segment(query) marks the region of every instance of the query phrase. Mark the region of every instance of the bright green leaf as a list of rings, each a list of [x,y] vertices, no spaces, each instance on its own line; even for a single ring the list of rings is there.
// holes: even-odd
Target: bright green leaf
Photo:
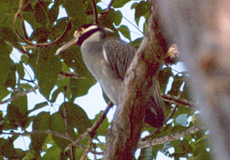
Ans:
[[[136,6],[135,11],[135,19],[137,26],[139,23],[140,17],[143,16],[149,12],[149,3],[144,1],[142,1]]]
[[[131,0],[115,0],[112,5],[114,8],[118,8],[123,7],[126,3],[130,1]]]
[[[61,156],[60,158],[61,152],[61,150],[57,145],[53,144],[53,146],[48,149],[43,157],[43,159],[48,160],[60,160]]]

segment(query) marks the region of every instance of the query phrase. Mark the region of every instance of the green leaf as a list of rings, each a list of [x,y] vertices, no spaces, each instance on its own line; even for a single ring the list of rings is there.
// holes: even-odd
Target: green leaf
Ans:
[[[53,144],[53,146],[48,149],[45,154],[42,158],[46,160],[60,160],[61,156],[59,155],[61,155],[61,151],[62,151],[57,145]]]
[[[121,22],[122,18],[122,14],[121,11],[117,10],[119,11],[115,11],[114,14],[114,22],[116,26],[119,26]]]
[[[25,96],[22,96],[16,99],[11,102],[11,105],[16,106],[19,108],[19,112],[23,115],[21,116],[24,116],[28,114],[27,111],[28,111],[27,108],[27,95],[23,95]],[[15,93],[12,93],[11,97],[13,97],[19,93],[17,92],[13,92]]]
[[[1,101],[7,96],[11,93],[7,88],[6,86],[0,85],[0,101]]]
[[[124,25],[121,25],[118,29],[118,31],[120,31],[124,37],[130,40],[131,40],[130,31],[128,27]]]
[[[48,103],[46,102],[40,102],[42,103],[37,103],[33,109],[29,111],[31,112],[36,111],[34,110],[40,109],[48,105]]]
[[[20,112],[20,108],[17,106],[9,104],[7,107],[7,117],[9,120],[11,125],[18,126],[18,124],[23,127],[26,125],[27,119],[27,114],[23,113]]]
[[[34,10],[35,9],[34,13],[36,22],[44,26],[46,25],[48,20],[47,17],[48,19],[47,14],[47,9],[43,2],[38,2],[35,6]]]
[[[136,39],[129,44],[131,44],[135,47],[139,47],[143,39],[144,38],[140,38]]]
[[[64,119],[62,117],[60,113],[55,113],[51,115],[49,121],[50,129],[53,131],[55,131],[64,135],[66,134],[66,131]],[[62,150],[64,150],[70,142],[67,140],[57,136],[53,135],[52,134],[53,139],[58,146]]]
[[[10,53],[12,48],[10,46],[10,50],[7,44],[2,40],[0,40],[0,69],[1,67],[0,72],[0,84],[4,84],[5,80],[6,81],[11,68],[11,60],[9,56],[9,52]]]
[[[196,151],[194,152],[197,154],[192,154],[195,156],[193,157],[188,158],[191,160],[205,160],[203,159],[207,160],[211,159],[210,155],[209,154],[206,149],[206,148],[201,147],[197,147]]]
[[[69,0],[68,1],[64,1],[63,5],[65,8],[67,12],[69,17],[72,17],[72,25],[76,27],[74,28],[77,28],[83,25],[84,24],[88,23],[87,21],[88,17],[87,17],[84,9],[85,9],[83,2],[84,1]]]
[[[16,84],[16,74],[15,76],[16,66],[15,65],[11,65],[11,69],[10,70],[6,81],[4,85],[12,88],[13,90],[15,88]]]
[[[5,27],[1,29],[0,34],[6,43],[8,43],[12,46],[14,46],[18,48],[22,48],[21,47],[18,43],[17,37],[15,33],[9,28],[7,27]]]
[[[49,130],[49,121],[50,113],[48,112],[42,112],[40,113],[34,118],[32,127],[33,129],[33,131],[42,130]],[[47,136],[47,134],[33,134],[35,135],[31,135],[31,139],[32,143],[31,141],[32,148],[35,152],[38,155],[42,149],[42,147]]]
[[[131,0],[117,0],[115,1],[114,1],[112,5],[114,8],[118,8],[123,7],[126,3],[130,1]]]
[[[183,150],[181,142],[178,142],[181,140],[175,140],[171,142],[171,146],[173,146],[175,150],[175,153],[179,154],[184,153]]]
[[[149,10],[149,3],[144,1],[142,1],[136,6],[135,11],[135,19],[137,26],[139,23],[140,17],[146,15],[144,14],[148,14]]]
[[[55,1],[55,2],[51,9],[48,10],[48,15],[50,23],[53,24],[56,20],[58,16],[59,10],[59,6],[56,2],[58,1]]]
[[[78,133],[81,134],[86,131],[87,128],[91,127],[91,122],[88,117],[85,111],[79,106],[75,104],[68,102],[67,103],[63,103],[60,107],[59,113],[63,115],[63,111],[64,105],[66,108],[66,112],[67,122],[69,126],[76,127],[78,129]]]
[[[39,88],[40,86],[40,91],[42,94],[44,96],[49,100],[51,90],[52,90],[56,83],[58,78],[59,72],[60,74],[61,65],[60,61],[57,56],[53,56],[54,51],[51,49],[46,48],[41,51],[37,58],[38,58],[37,65],[36,62],[30,62],[32,63],[36,63],[32,65],[36,65],[35,68],[36,72],[36,76],[38,80]],[[36,60],[35,58],[34,60]]]
[[[14,147],[12,141],[9,139],[7,140],[3,138],[0,138],[0,154],[7,158],[10,158],[8,159],[12,158],[15,153]]]
[[[12,158],[17,159],[24,159],[22,158],[26,155],[26,151],[24,151],[21,149],[15,149],[15,152],[13,156],[12,157]]]
[[[48,37],[51,33],[50,32],[47,28],[43,27],[39,28],[35,28],[37,29],[33,30],[31,37],[31,39],[35,40],[39,43],[43,43],[47,42]]]
[[[21,62],[17,64],[16,65],[16,69],[20,77],[21,80],[25,75],[23,64]]]

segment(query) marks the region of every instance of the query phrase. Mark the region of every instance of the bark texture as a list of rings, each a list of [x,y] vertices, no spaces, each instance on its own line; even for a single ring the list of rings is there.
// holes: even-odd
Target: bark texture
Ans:
[[[150,1],[151,11],[148,21],[147,33],[144,38],[126,74],[124,81],[123,92],[120,97],[118,106],[112,124],[112,126],[109,132],[103,158],[105,160],[131,160],[137,147],[143,125],[145,112],[145,104],[148,99],[150,95],[150,89],[162,63],[164,58],[167,51],[167,46],[164,38],[163,38],[159,29],[158,21],[158,17],[156,13],[155,5],[154,1]]]

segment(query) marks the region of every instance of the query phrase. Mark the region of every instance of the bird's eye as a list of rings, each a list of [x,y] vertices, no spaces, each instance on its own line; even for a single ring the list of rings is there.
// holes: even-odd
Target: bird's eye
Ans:
[[[77,30],[80,32],[82,32],[86,29],[82,27],[81,27]]]

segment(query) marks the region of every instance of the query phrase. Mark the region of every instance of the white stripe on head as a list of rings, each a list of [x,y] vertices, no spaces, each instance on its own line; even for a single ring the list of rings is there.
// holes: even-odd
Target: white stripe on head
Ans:
[[[93,25],[87,28],[84,28],[86,29],[82,32],[84,33],[94,29],[100,28],[96,25]]]

